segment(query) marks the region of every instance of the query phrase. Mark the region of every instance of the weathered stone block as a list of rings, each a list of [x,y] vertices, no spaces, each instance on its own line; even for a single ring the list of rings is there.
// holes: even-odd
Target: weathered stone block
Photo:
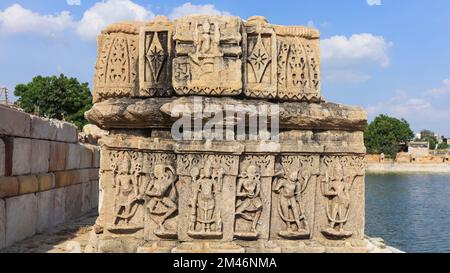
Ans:
[[[31,120],[29,115],[23,112],[16,110],[4,105],[0,105],[0,134],[3,135],[23,137],[30,137],[30,124]]]
[[[139,27],[143,24],[137,23],[119,23],[111,25],[98,36],[98,42],[99,54],[96,66],[94,82],[94,102],[111,97],[137,96],[138,90],[138,64],[139,42]],[[122,77],[122,73],[129,76]]]
[[[82,170],[77,170],[78,174],[77,175],[77,182],[72,184],[86,183],[90,181],[90,169],[80,169]]]
[[[58,188],[62,187],[66,187],[72,185],[80,183],[78,170],[73,170],[69,171],[55,172],[55,186]]]
[[[46,173],[49,171],[50,151],[50,142],[45,140],[38,140],[33,139],[31,142],[31,173],[36,174],[42,173]]]
[[[50,151],[49,170],[50,172],[59,171],[61,171],[65,169],[66,165],[66,155],[68,147],[69,144],[64,143],[60,142],[50,142]]]
[[[195,15],[182,18],[175,21],[176,26],[173,39],[176,45],[175,50],[176,54],[173,60],[173,71],[172,84],[177,94],[182,95],[200,95],[221,96],[237,95],[241,93],[242,89],[242,50],[241,46],[242,40],[242,36],[240,32],[242,27],[242,22],[238,17],[224,16],[211,16]]]
[[[23,195],[6,199],[6,246],[10,246],[15,243],[34,235],[36,231],[37,217],[37,199],[35,194],[26,194],[28,195]]]
[[[5,163],[6,156],[5,145],[2,139],[0,139],[0,177],[6,176],[5,175],[5,167],[6,161]]]
[[[52,206],[51,217],[51,226],[59,225],[60,224],[65,222],[66,221],[65,214],[65,206],[66,202],[65,200],[66,192],[66,188],[58,188],[51,191],[54,193],[54,197]]]
[[[46,191],[55,188],[55,176],[53,173],[49,173],[47,174],[43,174],[37,175],[38,180],[39,184],[39,191]]]
[[[53,207],[55,200],[55,193],[53,189],[48,191],[39,192],[36,194],[37,202],[37,215],[36,232],[41,233],[53,226],[52,225],[52,219],[54,211]]]
[[[37,177],[34,175],[31,175],[27,176],[20,176],[18,177],[19,185],[19,194],[22,195],[30,193],[36,193],[39,189],[39,183]]]
[[[91,168],[93,164],[93,152],[89,145],[80,144],[79,146],[80,152],[80,161],[79,168]]]
[[[53,125],[49,119],[43,118],[36,116],[30,116],[31,120],[31,127],[30,132],[31,138],[37,139],[50,140],[56,140],[56,127],[54,126]]]
[[[32,162],[31,153],[32,149],[31,144],[31,139],[21,138],[13,138],[12,141],[13,148],[12,151],[12,175],[25,175],[31,173],[31,168]]]
[[[91,168],[93,169],[89,169],[89,180],[93,181],[96,180],[98,181],[99,177],[99,169],[95,168]]]
[[[19,182],[17,178],[18,177],[0,177],[0,198],[3,198],[17,196],[19,193]]]
[[[92,184],[91,182],[81,183],[82,187],[82,204],[81,211],[83,214],[89,211],[92,207],[92,191],[91,186],[92,188]]]
[[[92,146],[93,156],[93,162],[92,167],[95,168],[99,168],[100,166],[100,155],[101,155],[100,151],[100,147],[96,146]]]
[[[139,95],[144,97],[147,96],[166,96],[171,95],[173,91],[171,86],[172,76],[172,69],[173,47],[172,38],[174,27],[173,23],[169,21],[166,17],[161,16],[157,16],[153,21],[146,24],[145,27],[141,28],[139,42],[139,66],[140,84]]]
[[[0,199],[0,249],[4,248],[6,244],[6,208],[5,201],[2,199]]]
[[[100,202],[99,195],[99,182],[98,180],[96,181],[92,181],[91,184],[91,208],[94,208],[99,207],[99,200]]]
[[[51,120],[52,125],[55,127],[57,132],[56,136],[56,140],[58,141],[72,143],[77,143],[78,141],[78,131],[76,126],[70,123],[57,120]]]
[[[82,214],[82,184],[76,184],[78,185],[73,185],[65,188],[65,219],[66,221],[74,219],[81,216]]]
[[[81,145],[77,144],[68,144],[67,148],[68,147],[66,155],[66,164],[65,169],[67,170],[71,170],[80,168],[81,156]]]

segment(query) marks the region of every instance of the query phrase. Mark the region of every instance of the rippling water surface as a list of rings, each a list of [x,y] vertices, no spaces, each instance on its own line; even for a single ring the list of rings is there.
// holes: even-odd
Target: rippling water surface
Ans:
[[[390,174],[380,175],[368,174],[366,180],[366,234],[372,237],[383,237],[388,244],[407,252],[450,252],[450,174]]]

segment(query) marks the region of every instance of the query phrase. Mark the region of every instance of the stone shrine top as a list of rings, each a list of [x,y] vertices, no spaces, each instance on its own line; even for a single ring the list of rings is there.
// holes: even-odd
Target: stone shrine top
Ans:
[[[194,15],[171,21],[162,15],[149,22],[130,22],[111,24],[98,37],[98,59],[95,69],[94,92],[94,103],[113,97],[145,98],[150,97],[165,97],[177,95],[235,96],[287,101],[321,102],[320,87],[320,61],[319,34],[318,30],[302,26],[281,26],[269,24],[265,17],[257,16],[250,17],[247,21],[231,16],[216,16]]]

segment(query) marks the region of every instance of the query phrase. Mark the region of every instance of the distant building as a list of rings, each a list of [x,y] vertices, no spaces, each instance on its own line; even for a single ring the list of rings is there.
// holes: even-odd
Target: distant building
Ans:
[[[414,157],[419,156],[428,156],[429,154],[429,143],[426,141],[413,141],[408,144],[408,153]]]
[[[417,133],[415,133],[415,138],[414,139],[418,140],[422,138],[422,134],[419,132]]]

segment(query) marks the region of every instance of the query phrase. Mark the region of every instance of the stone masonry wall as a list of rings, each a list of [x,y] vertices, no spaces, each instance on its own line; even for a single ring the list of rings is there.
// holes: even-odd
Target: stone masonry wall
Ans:
[[[0,250],[33,235],[80,216],[98,206],[99,151],[98,146],[78,144],[78,132],[76,127],[70,123],[33,116],[6,106],[0,105]]]

